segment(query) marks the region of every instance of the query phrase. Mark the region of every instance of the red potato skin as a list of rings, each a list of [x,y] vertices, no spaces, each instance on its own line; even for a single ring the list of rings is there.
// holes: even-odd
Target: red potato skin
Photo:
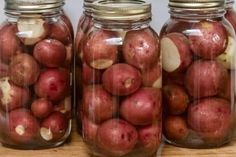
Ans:
[[[190,34],[188,38],[189,38],[191,48],[194,54],[205,59],[210,59],[214,58],[223,53],[226,48],[227,42],[227,32],[223,25],[221,23],[217,22],[216,22],[205,21],[201,22],[193,24],[192,29],[193,30],[201,31],[200,32],[198,32],[202,34],[192,35]]]
[[[91,121],[86,117],[83,117],[82,122],[83,138],[85,141],[86,142],[93,145],[97,143],[97,131],[99,127],[99,126]]]
[[[189,68],[186,74],[185,79],[186,87],[189,94],[195,98],[199,98],[217,95],[225,85],[227,80],[228,76],[227,70],[220,64],[215,61],[211,60],[211,61],[198,60],[193,63]]]
[[[144,70],[148,69],[151,67],[153,63],[157,61],[157,59],[160,54],[159,49],[159,41],[153,32],[148,28],[149,29],[145,29],[136,31],[128,31],[126,35],[123,43],[123,55],[127,63],[136,67],[137,68]]]
[[[33,116],[29,110],[25,109],[16,109],[18,110],[11,111],[9,114],[8,130],[8,134],[12,140],[18,143],[27,143],[31,141],[38,135],[39,131],[39,124],[35,117]],[[22,131],[22,135],[16,131],[18,126],[23,127],[20,129],[24,130],[24,134]]]
[[[193,60],[193,56],[191,51],[190,44],[188,39],[184,34],[180,33],[171,33],[164,36],[170,39],[174,42],[178,49],[180,57],[181,62],[180,66],[174,71],[183,71],[187,69],[192,62]]]
[[[61,13],[61,18],[62,20],[68,28],[70,30],[71,38],[74,39],[74,32],[72,24],[68,16],[64,13],[62,15]]]
[[[163,71],[163,83],[164,85],[175,84],[182,86],[186,85],[185,84],[185,73],[183,72],[176,72],[170,73]]]
[[[0,62],[0,78],[7,77],[9,74],[9,65],[6,64],[2,62]]]
[[[164,86],[163,90],[163,94],[165,105],[167,109],[168,112],[173,115],[178,115],[183,114],[186,110],[190,101],[188,96],[184,88],[180,86],[172,84],[171,86],[171,84],[169,85]]]
[[[195,102],[191,104],[188,110],[188,124],[193,130],[197,132],[202,139],[207,143],[211,143],[216,144],[221,141],[225,139],[232,131],[231,130],[233,127],[233,115],[231,111],[231,107],[229,102],[224,99],[216,98],[207,98]]]
[[[97,70],[90,67],[84,62],[83,64],[82,75],[83,79],[83,83],[90,85],[88,84],[96,84],[101,83],[102,73],[100,70]]]
[[[34,84],[37,80],[40,73],[40,68],[38,64],[34,58],[30,55],[25,53],[22,53],[12,58],[12,60],[9,67],[10,78],[16,85],[21,86],[29,86]]]
[[[186,120],[183,117],[179,116],[168,116],[164,118],[164,134],[168,140],[182,141],[186,139],[188,136],[190,132],[190,130],[188,128]]]
[[[52,101],[59,101],[63,99],[65,97],[69,90],[70,86],[70,76],[68,71],[64,69],[48,69],[40,74],[39,78],[34,87],[35,92],[37,95],[38,96],[42,98],[47,98]]]
[[[136,144],[138,140],[138,134],[136,129],[131,125],[125,121],[118,119],[112,119],[110,120],[105,122],[98,128],[97,133],[97,141],[98,147],[99,147],[108,154],[112,156],[122,156],[128,153],[133,149]]]
[[[37,61],[45,66],[50,68],[54,68],[59,67],[63,65],[65,61],[67,52],[66,47],[59,41],[52,39],[46,39],[36,44],[33,54]]]
[[[5,62],[6,63],[10,62],[11,58],[20,53],[21,53],[21,46],[20,41],[17,37],[16,32],[17,34],[17,30],[16,26],[17,25],[7,24],[1,28],[0,29],[0,56],[1,60]]]
[[[65,134],[68,128],[69,122],[65,116],[65,115],[59,112],[53,112],[50,116],[43,120],[41,124],[41,128],[45,128],[49,129],[52,133],[53,137],[51,140],[52,141],[57,141],[61,139]]]
[[[111,95],[100,85],[93,85],[85,87],[83,94],[83,103],[82,101],[83,106],[83,110],[85,115],[91,120],[96,123],[100,123],[112,118],[117,112],[118,108],[118,103],[116,99],[116,98]]]
[[[102,77],[103,87],[108,91],[114,95],[123,96],[131,94],[138,90],[140,88],[142,80],[141,74],[138,70],[131,66],[130,65],[121,63],[122,64],[116,64],[112,66],[104,72]]]
[[[233,71],[231,75],[229,72],[226,82],[223,87],[220,91],[219,93],[219,97],[226,99],[230,101],[231,101],[231,95],[235,92],[233,91],[235,90],[230,87],[234,87],[235,83],[235,82],[231,80],[235,77],[231,77],[236,75],[235,74]]]
[[[2,85],[2,81],[3,82],[7,83],[10,89],[8,90],[10,91],[3,91],[7,89],[0,89],[0,103],[1,101],[0,105],[2,109],[9,112],[15,109],[20,108],[24,106],[29,102],[30,98],[30,93],[28,88],[22,88],[15,85],[11,82],[10,82],[8,78],[2,78],[0,81]],[[6,98],[7,96],[7,100]]]
[[[114,64],[117,59],[118,50],[118,46],[110,43],[109,42],[108,40],[111,39],[118,38],[116,33],[110,31],[102,30],[98,30],[90,33],[83,41],[84,44],[83,49],[83,54],[85,62],[90,66],[97,69],[105,69],[109,67],[110,65],[99,67],[97,67],[102,65],[92,65],[94,62],[102,60],[106,60],[106,62],[111,62],[111,65]],[[102,63],[100,64],[104,64],[106,63]]]
[[[142,88],[132,95],[124,99],[124,100],[121,105],[120,110],[122,117],[132,124],[135,125],[148,125],[157,120],[161,118],[162,109],[161,106],[161,92],[159,89],[151,88]]]
[[[236,31],[236,13],[233,9],[230,9],[226,10],[225,18],[231,23],[235,31]]]
[[[31,108],[31,110],[34,116],[41,119],[43,118],[47,118],[45,117],[49,116],[49,114],[53,112],[53,106],[52,102],[48,100],[45,98],[41,98],[36,100],[32,103]]]

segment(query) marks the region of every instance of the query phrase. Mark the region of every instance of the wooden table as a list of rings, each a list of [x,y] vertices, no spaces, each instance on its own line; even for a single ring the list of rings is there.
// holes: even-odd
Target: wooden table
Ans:
[[[25,151],[21,150],[16,150],[10,149],[8,148],[0,147],[0,157],[90,157],[87,152],[87,149],[80,136],[75,133],[75,130],[72,135],[72,139],[70,143],[66,143],[63,147],[55,148],[54,149]],[[174,147],[169,145],[163,144],[159,152],[158,153],[157,157],[236,157],[236,138],[233,142],[228,145],[221,148],[215,149],[195,150],[197,149],[186,149]]]

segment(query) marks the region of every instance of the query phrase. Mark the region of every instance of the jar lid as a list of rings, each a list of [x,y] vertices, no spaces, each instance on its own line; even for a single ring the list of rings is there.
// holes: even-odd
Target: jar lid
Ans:
[[[169,7],[172,8],[181,8],[191,10],[207,11],[212,10],[220,10],[224,9],[225,5],[225,0],[169,0]]]
[[[235,1],[233,0],[226,0],[226,4],[234,4]]]
[[[95,0],[84,0],[84,3],[83,3],[85,11],[90,14],[91,14],[93,9],[93,4],[92,6],[93,2],[97,1]]]
[[[8,13],[8,12],[10,13],[14,12],[19,13],[39,13],[52,12],[61,10],[61,7],[65,4],[64,0],[5,0],[5,12]]]
[[[151,12],[151,4],[146,2],[143,0],[98,0],[93,3],[93,17],[94,19],[107,20],[111,20],[115,21],[120,20],[124,21],[125,20],[130,21],[130,20],[134,21],[145,20],[150,19],[152,15]]]

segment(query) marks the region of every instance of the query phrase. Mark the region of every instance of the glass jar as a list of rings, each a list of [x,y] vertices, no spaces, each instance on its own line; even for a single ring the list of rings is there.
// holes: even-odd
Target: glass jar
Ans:
[[[151,16],[151,5],[141,0],[134,1],[132,0],[126,0],[112,1],[100,0],[93,3],[93,14],[94,24],[90,29],[81,44],[82,60],[82,77],[83,87],[81,104],[77,105],[79,112],[78,113],[82,120],[82,129],[83,139],[90,149],[90,153],[99,156],[134,157],[150,157],[156,153],[161,142],[162,124],[161,89],[162,83],[161,60],[159,48],[159,37],[150,26]]]
[[[236,12],[233,6],[234,4],[234,0],[226,0],[226,12],[225,17],[232,25],[235,31],[236,31]]]
[[[46,1],[36,0],[30,2],[27,0],[5,0],[5,13],[7,18],[0,28],[0,109],[0,128],[1,132],[0,136],[0,140],[3,145],[13,148],[22,149],[38,149],[55,147],[63,144],[69,135],[71,128],[71,96],[72,92],[71,77],[71,72],[73,57],[72,49],[73,41],[69,29],[63,20],[61,12],[64,4],[64,0],[50,0]]]
[[[169,5],[171,17],[164,26],[161,32],[161,45],[163,69],[163,99],[165,106],[163,129],[166,140],[170,143],[181,147],[202,148],[218,147],[231,141],[234,130],[234,120],[235,88],[234,84],[235,72],[235,55],[236,47],[234,31],[232,27],[224,17],[224,0],[205,0],[201,1],[197,0],[170,0]]]

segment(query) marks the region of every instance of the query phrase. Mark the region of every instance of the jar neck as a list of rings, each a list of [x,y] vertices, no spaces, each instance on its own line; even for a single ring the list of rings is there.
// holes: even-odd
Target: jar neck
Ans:
[[[225,8],[227,9],[225,10],[233,9],[234,1],[229,1],[227,2],[226,3]]]

